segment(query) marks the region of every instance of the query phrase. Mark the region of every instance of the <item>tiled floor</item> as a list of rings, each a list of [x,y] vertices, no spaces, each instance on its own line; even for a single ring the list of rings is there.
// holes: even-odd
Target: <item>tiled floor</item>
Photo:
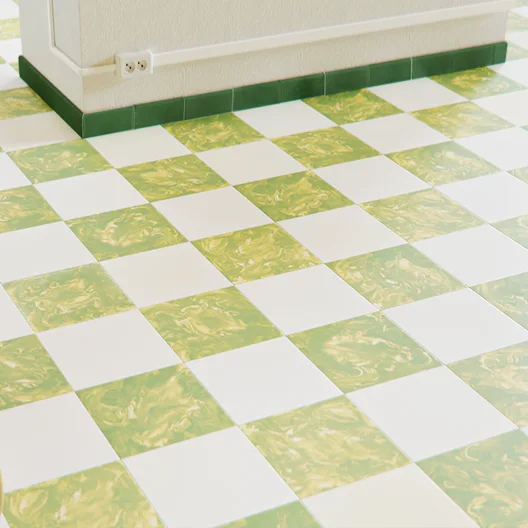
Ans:
[[[10,0],[0,0],[0,123],[0,367],[0,464],[7,494],[2,528],[201,528],[217,526],[259,528],[528,528],[528,1],[522,0],[511,15],[509,61],[502,65],[169,125],[82,140],[18,79],[13,63],[19,51],[16,5]]]

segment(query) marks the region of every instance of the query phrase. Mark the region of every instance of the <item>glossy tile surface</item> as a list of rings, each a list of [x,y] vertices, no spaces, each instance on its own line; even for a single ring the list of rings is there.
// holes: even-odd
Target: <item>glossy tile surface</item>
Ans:
[[[6,494],[1,528],[181,528],[349,528],[523,528],[528,516],[527,475],[528,257],[528,39],[526,0],[509,20],[510,50],[505,64],[284,103],[83,140],[19,79],[13,64],[20,45],[16,2],[0,0],[0,463]],[[197,98],[188,110],[198,116],[208,99]]]

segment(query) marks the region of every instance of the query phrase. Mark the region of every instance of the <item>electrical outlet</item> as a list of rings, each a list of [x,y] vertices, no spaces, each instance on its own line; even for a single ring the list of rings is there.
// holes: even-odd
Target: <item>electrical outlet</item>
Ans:
[[[142,51],[140,52],[129,52],[116,55],[116,75],[124,79],[132,79],[141,76],[153,74],[153,54],[149,51]]]

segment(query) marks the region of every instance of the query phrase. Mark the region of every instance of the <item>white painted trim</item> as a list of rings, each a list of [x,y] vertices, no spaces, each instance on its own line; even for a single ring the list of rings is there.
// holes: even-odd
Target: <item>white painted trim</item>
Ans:
[[[489,2],[402,15],[387,18],[370,20],[269,36],[263,37],[160,53],[153,55],[155,69],[161,66],[181,64],[222,57],[330,40],[365,34],[419,26],[428,24],[485,15],[501,12],[505,12],[514,7],[516,0],[495,0]],[[57,48],[52,45],[52,52],[80,76],[90,76],[116,72],[116,64],[86,68],[79,67]]]

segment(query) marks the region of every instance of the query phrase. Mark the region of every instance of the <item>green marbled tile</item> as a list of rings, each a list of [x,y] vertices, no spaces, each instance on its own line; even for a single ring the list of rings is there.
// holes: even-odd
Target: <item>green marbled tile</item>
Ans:
[[[522,343],[467,359],[452,364],[448,367],[518,426],[523,427],[528,426],[528,341]]]
[[[403,245],[353,257],[329,264],[329,267],[378,308],[383,309],[397,306],[454,291],[463,288],[462,284],[424,255],[410,245]]]
[[[508,45],[506,61],[509,61],[516,60],[524,58],[528,58],[528,50],[525,49],[515,45],[511,43],[508,43]]]
[[[234,425],[216,402],[185,366],[181,364],[79,391],[78,396],[120,457],[126,457],[223,429]]]
[[[19,117],[51,111],[47,104],[29,88],[19,88],[17,89],[0,91],[0,119],[7,119]]]
[[[156,201],[215,189],[227,186],[229,184],[207,165],[194,155],[189,155],[146,163],[119,169],[120,173],[149,201]]]
[[[54,527],[71,528],[163,528],[163,524],[141,490],[121,462],[114,462],[109,464],[52,480],[10,493],[6,495],[5,514],[11,528],[50,528]]]
[[[324,129],[292,135],[274,139],[274,143],[306,167],[311,169],[377,156],[378,152],[351,134],[339,127]]]
[[[348,400],[344,397],[339,397],[279,415],[267,418],[241,426],[244,432],[299,497],[303,498],[402,466],[407,463],[407,459],[376,427],[373,423]]]
[[[451,183],[498,172],[494,166],[465,148],[454,142],[446,142],[389,154],[388,157],[408,171],[431,185],[438,185]]]
[[[289,336],[290,340],[344,392],[350,392],[429,369],[438,366],[438,362],[419,345],[379,312],[313,329]]]
[[[4,19],[0,20],[0,40],[4,40],[11,39],[20,38],[20,22],[19,18],[13,18],[11,19]]]
[[[431,77],[433,80],[464,97],[471,99],[496,95],[503,94],[525,89],[525,87],[499,74],[490,68],[484,67],[476,69],[461,71]]]
[[[412,115],[426,124],[443,134],[453,139],[495,131],[512,127],[513,125],[493,114],[488,112],[471,102],[460,103],[412,112]]]
[[[152,206],[148,204],[94,215],[68,221],[67,224],[94,256],[98,260],[105,260],[177,244],[186,241],[185,237],[177,231],[167,219]]]
[[[319,260],[285,231],[275,224],[270,224],[259,227],[247,229],[192,242],[232,283],[237,284],[309,267],[320,264]]]
[[[346,92],[307,99],[303,101],[339,125],[361,121],[374,118],[379,118],[401,113],[401,110],[376,95],[367,89],[362,90]]]
[[[263,136],[238,117],[231,113],[212,116],[166,125],[163,127],[193,152],[198,152],[252,142],[263,138]]]
[[[64,394],[72,390],[61,372],[38,339],[34,334],[0,343],[0,388],[0,411],[6,409],[20,405]]]
[[[528,521],[528,436],[517,430],[434,457],[418,464],[446,494],[465,511],[483,528],[527,528]]]
[[[62,220],[61,219],[37,190],[34,186],[26,186],[0,191],[0,233],[2,233],[50,223]]]
[[[528,183],[528,167],[522,167],[524,168],[515,169],[509,172],[512,174],[526,183]],[[528,127],[524,127],[524,128],[528,130]]]
[[[83,140],[76,140],[21,150],[8,153],[11,158],[28,178],[35,184],[59,179],[111,169],[112,165],[107,162],[91,144]]]
[[[282,335],[263,314],[256,309],[237,289],[230,287],[156,305],[141,310],[144,315],[165,340],[184,361],[188,361],[275,338]]]
[[[482,221],[441,193],[432,189],[428,189],[363,204],[361,207],[407,241],[412,242],[461,230],[481,225]]]
[[[483,297],[499,309],[521,325],[528,329],[528,272],[512,276],[476,286],[473,289]]]
[[[240,185],[236,187],[241,193],[271,218],[275,221],[278,221],[351,205],[353,202],[343,195],[320,177],[311,172],[307,171],[288,175],[281,176]]]
[[[528,31],[528,17],[523,16],[515,12],[510,11],[508,18],[507,27],[507,32],[513,32]]]
[[[222,528],[319,528],[320,526],[300,502],[295,502],[280,507],[223,525]]]
[[[506,220],[493,224],[497,229],[521,245],[528,249],[528,215],[526,215]]]
[[[37,332],[101,317],[129,310],[134,306],[99,264],[90,264],[84,266],[63,270],[25,279],[19,280],[5,284],[5,288],[33,329]]]

